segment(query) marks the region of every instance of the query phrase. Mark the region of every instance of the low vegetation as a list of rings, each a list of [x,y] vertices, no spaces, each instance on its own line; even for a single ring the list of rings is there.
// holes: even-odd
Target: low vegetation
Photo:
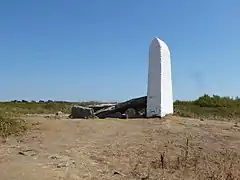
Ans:
[[[193,101],[180,101],[178,100],[174,102],[174,111],[175,115],[184,117],[199,118],[204,118],[220,120],[229,120],[239,121],[240,117],[240,98],[221,97],[216,95],[210,96],[206,94]],[[12,117],[12,114],[16,115],[31,114],[53,114],[61,110],[64,113],[70,113],[71,106],[74,104],[78,104],[84,106],[94,104],[98,104],[101,102],[94,102],[96,101],[77,103],[70,102],[50,101],[50,100],[46,102],[42,101],[36,102],[28,102],[24,100],[20,101],[2,102],[0,104],[0,132],[2,136],[3,136],[20,132],[24,129],[23,122],[18,119],[19,118]]]
[[[10,135],[19,135],[23,133],[27,128],[26,129],[26,125],[25,121],[15,116],[6,115],[0,114],[0,136],[3,138],[5,138]]]
[[[179,116],[197,118],[205,118],[223,120],[232,120],[232,119],[236,120],[240,119],[240,98],[221,97],[216,95],[211,96],[207,95],[204,95],[193,101],[180,101],[178,100],[174,102],[174,109],[175,115]],[[23,101],[1,102],[0,105],[0,112],[8,113],[21,114],[43,114],[56,113],[57,111],[61,111],[64,113],[70,113],[71,106],[74,104],[78,104],[84,106],[101,103],[95,101],[76,103],[70,102],[50,101],[50,100],[46,102],[42,101],[36,102],[29,102],[22,100]]]
[[[45,101],[34,102],[36,101],[28,102],[24,100],[23,100],[21,101],[1,102],[0,103],[0,113],[7,113],[22,114],[54,114],[59,111],[60,111],[64,113],[70,113],[70,108],[71,110],[72,105],[77,104],[82,106],[86,106],[94,104],[99,104],[100,102],[93,101],[85,102],[75,102],[55,101],[49,101],[51,100],[44,102]]]
[[[206,94],[193,101],[175,101],[174,106],[174,110],[176,115],[184,117],[199,118],[205,118],[219,120],[233,120],[238,121],[240,118],[240,98],[236,97],[236,98],[225,97],[221,97],[216,95],[210,96]]]
[[[0,105],[0,112],[8,113],[21,114],[43,114],[56,113],[57,111],[61,111],[65,113],[68,113],[69,111],[72,103],[48,102],[26,102],[22,101],[24,102],[1,102]]]

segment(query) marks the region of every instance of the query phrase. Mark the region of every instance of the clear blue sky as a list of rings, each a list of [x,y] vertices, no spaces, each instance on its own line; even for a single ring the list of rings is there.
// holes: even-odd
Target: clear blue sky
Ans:
[[[172,68],[174,99],[193,99],[204,93],[234,96],[240,96],[240,0],[164,0],[78,0],[0,0],[0,83],[0,100],[24,99],[29,100],[49,99],[58,100],[73,100],[77,101],[88,100],[124,100],[146,94],[148,61],[148,50],[151,40],[156,36],[165,41],[169,46],[172,57]]]

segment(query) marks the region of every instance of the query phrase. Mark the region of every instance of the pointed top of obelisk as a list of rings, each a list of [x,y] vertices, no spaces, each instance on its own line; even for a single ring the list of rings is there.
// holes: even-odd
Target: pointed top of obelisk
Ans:
[[[153,39],[151,43],[150,48],[150,49],[157,46],[160,46],[160,48],[165,50],[169,52],[169,49],[166,43],[162,40],[157,37],[153,38]]]

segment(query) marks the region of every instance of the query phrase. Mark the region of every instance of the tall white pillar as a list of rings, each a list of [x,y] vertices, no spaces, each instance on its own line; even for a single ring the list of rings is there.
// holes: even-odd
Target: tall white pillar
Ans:
[[[147,117],[163,117],[168,114],[172,114],[173,112],[173,101],[172,84],[171,69],[171,65],[170,52],[168,46],[163,41],[158,38],[154,38],[151,43],[149,50],[149,61],[148,78],[147,101],[147,108],[146,113]]]

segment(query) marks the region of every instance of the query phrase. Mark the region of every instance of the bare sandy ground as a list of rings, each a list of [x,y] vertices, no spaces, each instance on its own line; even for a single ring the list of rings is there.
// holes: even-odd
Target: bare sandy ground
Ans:
[[[240,155],[240,126],[236,123],[205,120],[204,121],[175,117],[171,117],[164,119],[148,119],[124,120],[110,119],[100,120],[96,119],[88,120],[79,120],[75,121],[64,119],[49,119],[42,117],[26,117],[27,122],[29,123],[30,129],[24,137],[19,138],[11,137],[5,142],[0,143],[0,180],[72,180],[89,179],[93,180],[116,179],[138,179],[142,180],[153,179],[159,180],[164,179],[240,179]]]

